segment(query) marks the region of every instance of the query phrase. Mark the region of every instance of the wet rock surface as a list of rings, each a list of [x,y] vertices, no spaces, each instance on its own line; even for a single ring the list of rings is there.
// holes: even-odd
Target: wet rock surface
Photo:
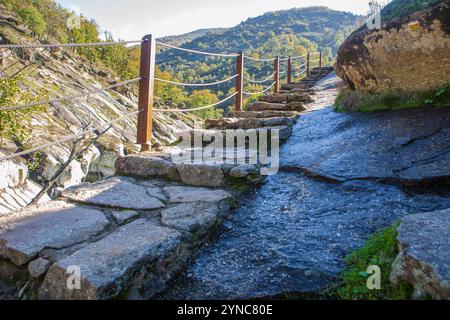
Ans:
[[[336,113],[330,108],[304,115],[300,118],[290,142],[295,144],[295,148],[286,149],[281,159],[282,170],[307,172],[313,175],[340,181],[356,179],[371,179],[392,180],[399,183],[412,184],[417,182],[442,180],[448,182],[450,178],[450,108],[430,108],[368,113]]]
[[[293,131],[295,135],[282,147],[280,157],[284,171],[268,178],[267,183],[243,202],[241,206],[225,224],[227,231],[201,253],[180,279],[162,295],[162,299],[229,299],[269,297],[292,293],[316,293],[332,284],[345,265],[344,257],[355,249],[361,247],[370,235],[381,229],[392,225],[408,214],[442,210],[450,207],[450,196],[446,193],[406,193],[403,188],[393,184],[382,183],[376,179],[357,179],[353,178],[376,176],[381,172],[386,176],[393,176],[391,169],[412,164],[425,158],[443,164],[438,156],[446,156],[445,149],[448,144],[448,131],[447,111],[437,110],[433,117],[418,109],[415,117],[398,111],[391,113],[392,122],[387,114],[341,114],[322,108],[332,105],[337,92],[338,81],[331,75],[317,87],[324,91],[317,94],[315,103],[307,106],[313,112],[303,114]],[[311,171],[332,179],[317,179],[303,173],[308,166]],[[421,139],[429,126],[434,127],[437,132]],[[435,176],[435,171],[424,171],[420,168],[421,177]],[[447,157],[447,166],[441,166],[439,174],[447,172],[449,162]],[[394,151],[405,147],[407,154],[402,155]],[[401,166],[391,165],[400,162]]]
[[[411,215],[404,218],[398,230],[399,234],[398,239],[400,252],[393,267],[393,271],[391,278],[395,281],[403,280],[408,282],[414,286],[415,290],[415,298],[422,298],[431,297],[434,299],[450,299],[450,210],[444,210],[445,211],[430,212],[419,214]]]

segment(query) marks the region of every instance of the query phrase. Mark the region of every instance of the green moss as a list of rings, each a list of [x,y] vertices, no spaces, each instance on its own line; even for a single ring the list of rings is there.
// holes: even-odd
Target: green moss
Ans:
[[[387,92],[379,93],[365,93],[348,89],[341,91],[335,102],[335,110],[339,112],[346,111],[354,111],[367,112],[385,110],[395,110],[417,108],[426,106],[445,107],[450,107],[450,85],[448,84],[437,88],[437,89],[425,92],[410,92],[400,89],[395,89]]]
[[[402,18],[407,16],[413,13],[436,5],[443,0],[396,0],[393,1],[383,9],[382,16],[383,21],[389,21],[395,18]]]
[[[345,258],[348,268],[341,274],[341,283],[334,289],[338,298],[349,300],[361,299],[368,300],[374,300],[383,299],[388,300],[393,299],[397,300],[410,299],[413,291],[410,285],[403,283],[393,285],[389,279],[393,262],[398,254],[397,239],[397,231],[398,225],[388,228],[373,235],[369,238],[363,247],[353,252]],[[381,290],[371,290],[367,288],[367,279],[371,275],[367,273],[367,268],[372,265],[380,266],[381,272]]]

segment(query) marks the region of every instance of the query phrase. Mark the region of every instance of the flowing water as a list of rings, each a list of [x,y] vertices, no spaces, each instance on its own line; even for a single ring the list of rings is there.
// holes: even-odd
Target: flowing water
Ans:
[[[162,297],[166,299],[227,299],[254,298],[278,296],[287,293],[311,293],[319,291],[332,283],[344,266],[343,257],[354,249],[360,247],[369,235],[384,227],[391,226],[406,214],[444,209],[450,207],[450,199],[447,195],[431,194],[408,194],[398,186],[379,183],[375,181],[353,181],[334,183],[308,177],[300,173],[280,172],[276,175],[269,177],[266,184],[244,199],[240,207],[225,224],[226,230],[215,240],[201,250],[197,258],[187,270]],[[288,151],[296,150],[295,139],[291,139],[281,148],[281,157]]]

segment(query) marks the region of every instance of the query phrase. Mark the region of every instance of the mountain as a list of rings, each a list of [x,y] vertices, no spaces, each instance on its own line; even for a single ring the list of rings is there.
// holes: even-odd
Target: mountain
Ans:
[[[209,33],[185,43],[181,47],[192,49],[217,53],[221,52],[232,53],[243,51],[248,55],[255,57],[271,57],[277,55],[283,56],[304,54],[308,50],[324,52],[324,59],[326,64],[331,64],[340,45],[353,30],[359,16],[350,13],[337,11],[324,7],[309,7],[307,8],[296,8],[288,10],[269,12],[254,18],[250,18],[238,25],[218,33]],[[234,69],[234,63],[228,59],[208,58],[167,48],[159,54],[157,59],[159,68],[172,74],[175,78],[186,81],[207,81],[211,79],[222,78],[226,74],[232,74]],[[257,76],[262,76],[271,73],[271,68],[261,65],[255,65],[248,71]],[[220,90],[227,90],[226,86],[220,86]]]
[[[209,28],[205,29],[200,29],[187,33],[179,35],[173,35],[159,38],[158,40],[165,43],[175,46],[182,46],[182,45],[193,41],[198,38],[205,36],[209,36],[222,34],[228,30],[227,28]]]

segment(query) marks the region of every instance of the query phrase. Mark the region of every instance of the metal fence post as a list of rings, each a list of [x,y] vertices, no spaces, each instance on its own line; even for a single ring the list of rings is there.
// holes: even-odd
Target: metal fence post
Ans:
[[[244,72],[244,56],[243,52],[240,52],[237,58],[236,72],[238,76],[237,75],[236,82],[236,93],[237,91],[235,102],[235,111],[242,111],[243,97]]]
[[[320,63],[319,67],[322,68],[323,64],[323,56],[321,51],[320,54]]]
[[[278,55],[275,59],[274,64],[274,68],[275,72],[274,79],[275,83],[274,88],[274,92],[275,94],[279,93],[279,57]]]
[[[138,116],[137,133],[137,144],[141,144],[141,151],[147,151],[151,150],[152,130],[153,97],[155,62],[155,48],[156,50],[155,38],[151,35],[146,35],[143,39],[141,46],[140,76],[141,78],[139,86],[139,110],[141,111]]]

